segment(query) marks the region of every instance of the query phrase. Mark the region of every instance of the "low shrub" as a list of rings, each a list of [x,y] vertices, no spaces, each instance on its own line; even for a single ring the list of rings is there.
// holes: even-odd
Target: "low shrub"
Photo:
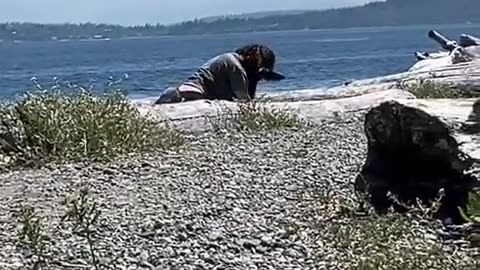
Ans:
[[[452,99],[459,98],[473,98],[480,97],[480,92],[466,89],[459,89],[451,85],[452,84],[434,82],[430,80],[424,79],[420,79],[412,83],[404,82],[400,84],[400,88],[410,92],[418,98],[425,99],[435,99],[448,98]]]
[[[90,92],[82,89],[69,93],[63,92],[59,90],[30,92],[13,101],[3,104],[0,108],[2,154],[16,160],[26,160],[37,159],[49,161],[76,161],[88,159],[97,161],[110,160],[120,155],[137,152],[150,151],[160,148],[168,148],[180,145],[185,141],[181,133],[175,130],[161,125],[157,122],[141,115],[121,91],[110,91],[102,95],[94,95]]]
[[[221,117],[213,121],[209,119],[212,125],[218,129],[231,129],[239,131],[268,131],[282,129],[297,129],[308,126],[310,123],[299,116],[294,112],[285,109],[275,108],[269,105],[268,100],[262,99],[254,100],[236,103],[237,108],[235,109],[224,107],[220,113]]]

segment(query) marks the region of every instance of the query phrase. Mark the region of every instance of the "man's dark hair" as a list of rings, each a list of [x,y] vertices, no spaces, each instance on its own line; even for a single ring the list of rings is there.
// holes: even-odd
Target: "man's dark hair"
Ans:
[[[275,60],[275,54],[271,49],[264,45],[252,43],[244,46],[235,50],[235,54],[236,53],[242,56],[246,59],[248,59],[249,63],[246,63],[247,75],[249,79],[249,88],[248,90],[250,98],[254,98],[255,97],[257,85],[261,78],[257,70],[261,67],[272,69],[274,68]]]
[[[273,51],[271,49],[264,45],[258,44],[252,43],[254,44],[249,44],[237,49],[235,52],[240,55],[245,56],[249,56],[257,61],[256,65],[270,69],[273,69],[275,64],[275,55]]]

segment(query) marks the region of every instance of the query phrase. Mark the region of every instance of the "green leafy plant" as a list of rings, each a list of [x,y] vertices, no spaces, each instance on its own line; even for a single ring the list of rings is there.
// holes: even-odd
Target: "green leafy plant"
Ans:
[[[466,237],[468,241],[472,244],[470,245],[480,247],[480,192],[470,192],[468,203],[465,210],[459,208],[460,213],[465,220],[471,224],[471,229]]]
[[[436,269],[440,270],[447,269],[476,269],[473,261],[465,259],[460,266],[453,262],[462,260],[432,238],[436,237],[428,226],[421,225],[413,218],[396,214],[389,214],[382,216],[371,216],[350,218],[327,225],[327,237],[331,240],[330,249],[335,250],[338,269],[373,270],[400,270],[404,269],[429,270]]]
[[[36,259],[32,268],[33,270],[41,269],[46,263],[46,259],[44,255],[45,250],[48,243],[47,236],[46,237],[44,226],[42,222],[42,218],[38,216],[34,208],[29,206],[24,206],[20,211],[20,219],[19,221],[22,227],[19,233],[19,237],[21,242],[36,258]]]
[[[472,192],[469,194],[469,198],[467,206],[465,212],[463,209],[459,208],[459,210],[463,218],[468,222],[480,224],[480,193],[476,192]]]
[[[96,228],[101,212],[97,207],[96,201],[88,197],[88,189],[82,188],[77,196],[66,198],[65,203],[67,207],[66,213],[62,218],[62,222],[70,222],[73,226],[74,233],[86,239],[87,243],[89,247],[89,251],[92,263],[96,270],[100,269],[100,264],[97,257],[95,245],[96,235]]]

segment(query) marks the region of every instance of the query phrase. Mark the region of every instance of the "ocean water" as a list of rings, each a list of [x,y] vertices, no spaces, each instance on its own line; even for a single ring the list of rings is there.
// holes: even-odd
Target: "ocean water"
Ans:
[[[130,39],[99,41],[65,41],[0,43],[0,98],[9,98],[34,88],[33,77],[45,88],[51,87],[57,81],[95,87],[96,91],[102,92],[110,81],[120,79],[120,84],[125,88],[132,99],[157,97],[164,89],[178,85],[209,58],[251,42],[259,42],[271,46],[277,54],[277,70],[288,76],[284,81],[259,84],[259,91],[271,92],[313,89],[318,91],[350,80],[374,77],[404,71],[415,63],[414,51],[437,51],[439,46],[427,37],[427,32],[432,29],[438,30],[451,39],[457,39],[462,32],[480,36],[480,25],[464,25],[445,25],[346,29],[338,30],[295,31],[239,34],[183,36],[176,36],[145,39]]]

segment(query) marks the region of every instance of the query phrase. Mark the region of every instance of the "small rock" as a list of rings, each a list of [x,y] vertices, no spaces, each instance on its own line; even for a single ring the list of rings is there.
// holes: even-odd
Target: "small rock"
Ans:
[[[184,249],[182,250],[178,253],[182,256],[188,256],[192,254],[192,251],[189,249]]]
[[[172,258],[177,256],[176,252],[175,251],[172,247],[168,247],[165,249],[165,253],[168,257]]]
[[[178,240],[181,241],[186,241],[188,238],[187,234],[183,233],[179,233],[177,236]]]
[[[272,246],[273,242],[273,239],[271,235],[263,235],[260,240],[261,240],[261,245],[266,246]]]
[[[211,241],[221,241],[223,238],[222,233],[218,231],[214,231],[212,232],[208,235],[208,239]]]
[[[103,171],[104,174],[107,175],[113,175],[115,174],[115,170],[114,170],[110,168],[104,168]]]
[[[125,259],[125,261],[133,264],[137,264],[138,262],[138,260],[137,259],[126,256],[124,259]]]
[[[143,161],[141,164],[141,167],[145,168],[149,167],[153,167],[155,166],[151,163],[147,161]]]
[[[230,252],[227,252],[224,254],[226,258],[232,260],[236,258],[236,255]]]
[[[257,248],[256,246],[256,251],[260,253],[266,253],[268,249],[267,248],[266,246],[258,246]]]
[[[76,259],[72,261],[74,264],[83,265],[88,265],[88,263],[84,260],[79,258],[77,259]]]
[[[155,269],[155,266],[154,266],[148,262],[146,261],[140,261],[139,264],[140,268],[141,267],[152,269]]]
[[[261,243],[261,241],[256,239],[252,239],[250,240],[242,240],[241,243],[242,241],[242,246],[247,249],[252,249],[258,247]]]
[[[230,192],[226,194],[226,198],[230,199],[234,200],[232,199],[236,199],[239,197],[234,193]]]
[[[230,178],[234,177],[235,175],[235,173],[231,171],[225,170],[227,171],[225,171],[222,173],[225,177]]]
[[[292,258],[300,258],[302,257],[302,253],[294,249],[290,249],[285,252],[285,254],[286,256]]]
[[[211,242],[206,245],[207,247],[207,249],[215,251],[215,250],[219,250],[223,248],[219,245],[213,242]]]
[[[140,260],[145,262],[149,260],[149,253],[146,251],[141,251],[141,252],[139,256]]]
[[[203,255],[202,258],[204,262],[208,263],[213,265],[216,264],[216,261],[207,253]]]
[[[263,262],[263,256],[258,254],[255,254],[251,256],[252,263],[253,262],[255,263],[259,263]]]

